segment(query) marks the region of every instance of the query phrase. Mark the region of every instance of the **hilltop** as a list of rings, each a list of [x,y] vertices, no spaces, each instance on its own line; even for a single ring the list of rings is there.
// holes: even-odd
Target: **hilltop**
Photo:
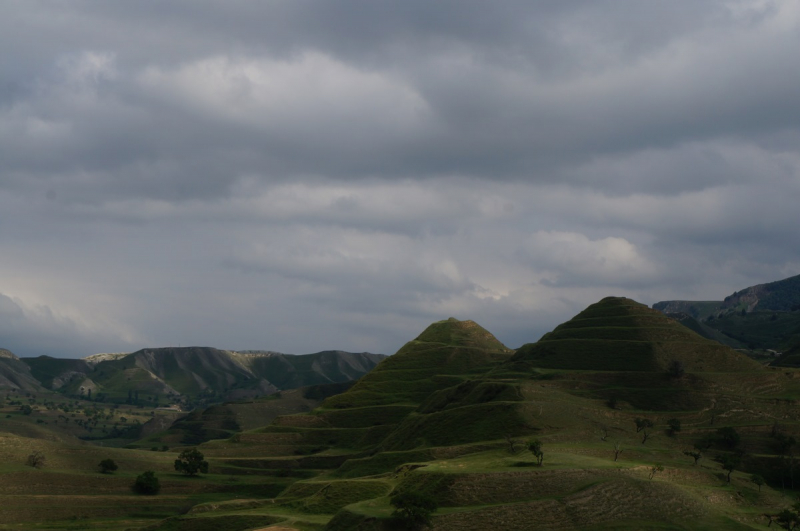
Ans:
[[[371,372],[363,378],[349,391],[326,402],[326,407],[343,408],[382,404],[418,404],[436,390],[460,380],[463,374],[481,374],[500,361],[509,358],[513,352],[482,327],[472,321],[461,321],[451,318],[430,325],[415,339],[407,343],[394,355],[385,359]]]
[[[618,297],[607,297],[589,307],[570,320],[544,335],[538,342],[521,346],[511,362],[528,362],[536,367],[555,369],[571,369],[613,371],[666,371],[671,363],[678,362],[688,371],[751,371],[760,369],[758,364],[727,347],[703,337],[659,312],[629,299]]]

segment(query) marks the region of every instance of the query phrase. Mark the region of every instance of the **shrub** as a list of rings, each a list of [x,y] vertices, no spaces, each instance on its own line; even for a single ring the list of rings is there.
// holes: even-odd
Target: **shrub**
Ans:
[[[26,461],[26,465],[35,468],[41,468],[44,466],[46,459],[43,453],[39,451],[35,451],[28,456]]]
[[[132,487],[133,491],[140,494],[151,495],[157,494],[160,490],[160,482],[153,471],[146,471],[137,477]]]
[[[764,477],[758,474],[752,474],[750,477],[751,482],[758,486],[758,491],[761,492],[761,488],[765,483]]]
[[[118,466],[113,460],[109,458],[110,459],[105,459],[101,461],[98,465],[101,473],[108,474],[113,472],[117,470]]]
[[[636,418],[634,421],[636,425],[636,431],[637,433],[644,429],[651,428],[653,427],[653,423],[651,420],[644,418]]]
[[[200,473],[208,473],[208,462],[204,460],[204,455],[195,448],[183,450],[179,455],[179,458],[174,461],[174,467],[176,471],[182,471],[184,474],[192,476]]]
[[[536,440],[528,441],[526,444],[527,449],[537,458],[537,464],[541,467],[543,459],[542,442],[536,438]]]
[[[436,500],[424,494],[414,491],[405,491],[393,494],[390,499],[390,503],[395,509],[391,516],[392,521],[399,527],[410,530],[418,530],[425,526],[429,526],[431,522],[431,516],[438,508]]]

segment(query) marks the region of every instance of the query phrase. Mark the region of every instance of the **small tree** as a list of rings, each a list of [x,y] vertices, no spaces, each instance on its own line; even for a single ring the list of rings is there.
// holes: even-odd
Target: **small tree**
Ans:
[[[40,468],[44,467],[46,459],[45,455],[39,451],[35,451],[28,456],[26,461],[26,465],[35,468]]]
[[[146,471],[137,477],[132,487],[133,491],[140,494],[151,495],[157,494],[160,490],[160,482],[153,471]]]
[[[688,450],[683,452],[683,454],[692,457],[694,460],[694,466],[698,465],[698,461],[702,458],[702,453],[700,449],[697,449],[693,450]]]
[[[195,448],[183,450],[179,455],[178,459],[174,460],[174,467],[176,471],[182,471],[184,474],[192,476],[201,473],[208,473],[208,462],[204,460],[204,455]]]
[[[528,441],[526,445],[528,449],[537,459],[537,464],[541,467],[543,459],[542,442],[536,438],[536,440]]]
[[[652,421],[648,419],[636,418],[634,421],[637,427],[636,432],[638,433],[642,430],[644,429],[653,427],[653,423]]]
[[[764,479],[761,475],[757,474],[752,474],[750,478],[751,482],[758,486],[758,490],[760,494],[761,488],[765,483]]]
[[[505,432],[504,437],[504,438],[509,447],[509,451],[512,455],[516,454],[516,445],[519,442],[512,438],[510,434],[506,433]]]
[[[741,461],[740,457],[736,455],[726,455],[722,457],[721,461],[723,469],[727,471],[727,483],[730,483],[731,474],[739,465]]]
[[[677,435],[677,433],[681,431],[681,420],[674,418],[668,420],[667,425],[668,423],[668,432],[669,436],[673,437]]]
[[[616,442],[614,448],[614,459],[615,463],[617,461],[619,456],[623,451],[619,442]]]
[[[100,462],[98,466],[99,466],[100,472],[105,474],[109,474],[117,470],[118,466],[113,460],[109,458],[110,459],[105,459]]]
[[[390,499],[390,503],[395,509],[391,515],[392,520],[397,524],[408,530],[418,530],[430,525],[432,514],[438,509],[438,505],[435,499],[415,491],[404,491],[393,494]]]
[[[649,475],[649,479],[652,480],[656,474],[656,473],[661,472],[665,469],[664,468],[661,464],[655,464],[650,468]]]
[[[797,504],[794,505],[795,510],[785,509],[779,513],[777,517],[777,521],[781,527],[790,531],[794,530],[800,523],[800,514],[797,513],[798,509]]]

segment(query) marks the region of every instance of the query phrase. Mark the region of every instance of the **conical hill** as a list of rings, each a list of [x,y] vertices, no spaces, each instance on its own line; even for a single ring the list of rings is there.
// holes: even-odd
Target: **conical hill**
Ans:
[[[267,441],[291,433],[295,452],[318,451],[323,448],[334,448],[358,451],[373,450],[411,416],[420,417],[416,412],[421,405],[439,391],[458,387],[500,365],[514,354],[490,333],[472,321],[461,321],[452,318],[432,324],[415,339],[407,343],[395,354],[386,358],[344,393],[327,398],[321,406],[308,413],[282,416],[256,435]],[[409,445],[425,436],[417,418]],[[337,454],[337,467],[347,457],[340,450]],[[261,454],[272,451],[268,443],[259,447]],[[274,446],[274,452],[285,451],[285,442]],[[454,433],[454,429],[449,431],[450,439],[467,435]],[[407,430],[396,437],[405,441]],[[494,414],[491,419],[496,422],[500,414]],[[477,393],[482,390],[469,388]],[[465,427],[470,422],[461,422]]]
[[[472,375],[482,374],[511,357],[513,353],[490,333],[473,321],[450,318],[432,324],[415,339],[403,346],[396,354],[385,359],[347,392],[327,400],[323,406],[330,408],[345,408],[371,406],[385,404],[420,404],[434,391],[455,385]]]
[[[537,342],[522,346],[513,358],[515,362],[525,361],[536,367],[563,369],[622,371],[665,371],[672,361],[680,361],[687,371],[714,372],[732,372],[760,370],[760,364],[728,347],[702,337],[688,328],[658,312],[630,299],[619,297],[607,297],[587,308],[569,321],[560,325]]]

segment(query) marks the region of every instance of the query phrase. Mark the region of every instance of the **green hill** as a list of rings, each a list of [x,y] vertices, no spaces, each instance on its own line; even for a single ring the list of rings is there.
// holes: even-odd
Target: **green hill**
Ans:
[[[31,373],[41,384],[44,388],[55,390],[59,389],[76,378],[85,379],[85,375],[91,372],[93,368],[90,364],[81,359],[54,358],[49,356],[40,356],[36,358],[23,358],[23,360],[30,368]]]
[[[558,326],[535,343],[521,346],[510,363],[525,362],[536,368],[607,371],[643,371],[647,372],[666,371],[671,363],[680,362],[687,371],[751,371],[761,369],[757,363],[725,346],[705,338],[659,312],[629,299],[614,297],[608,297],[589,307],[569,321]]]
[[[421,412],[417,410],[435,394],[478,378],[514,354],[487,331],[472,321],[461,321],[451,318],[431,325],[416,338],[405,345],[395,354],[385,359],[347,391],[327,399],[310,414],[279,416],[272,425],[256,432],[242,434],[241,440],[260,441],[260,446],[253,445],[252,450],[263,454],[286,451],[288,440],[294,455],[323,455],[332,452],[341,457],[329,460],[328,466],[337,467],[347,460],[364,458],[364,452],[373,452],[380,448],[384,450],[403,450],[421,440],[469,440],[475,436],[466,434],[481,422],[452,427],[443,433],[436,426],[438,415],[435,406],[425,406]],[[490,416],[492,422],[519,423],[508,419],[515,415],[509,410]],[[478,390],[469,397],[477,407],[490,399],[491,393],[482,393]],[[475,410],[479,417],[483,412]]]
[[[459,383],[470,376],[482,374],[500,362],[510,357],[513,352],[502,344],[492,335],[473,321],[461,321],[452,318],[432,324],[414,340],[407,343],[394,355],[385,359],[372,371],[364,377],[349,391],[326,401],[323,407],[336,409],[372,406],[383,404],[407,404],[417,406],[433,392]]]
[[[784,351],[800,341],[800,311],[788,312],[780,312],[771,311],[735,312],[727,313],[713,319],[707,320],[704,324],[714,329],[751,350],[771,350]]]

